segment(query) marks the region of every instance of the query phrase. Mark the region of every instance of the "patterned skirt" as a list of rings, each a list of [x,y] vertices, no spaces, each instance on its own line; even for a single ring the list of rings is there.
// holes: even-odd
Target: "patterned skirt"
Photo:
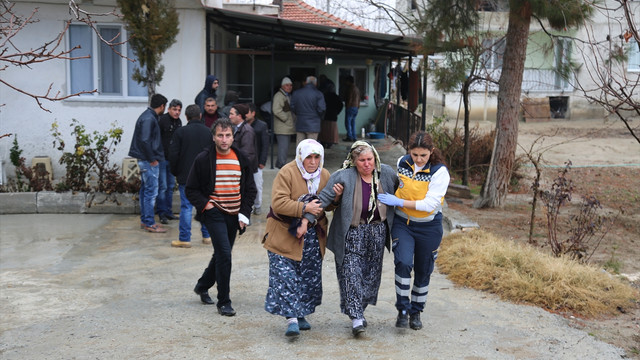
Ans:
[[[342,264],[335,263],[340,292],[340,305],[341,311],[352,319],[363,319],[365,310],[368,305],[376,305],[378,292],[380,286],[386,235],[386,227],[384,223],[374,223],[370,224],[363,224],[349,229],[346,235],[344,260]]]
[[[319,241],[315,229],[310,228],[304,238],[302,260],[299,262],[268,251],[269,263],[269,285],[265,302],[265,310],[270,313],[287,317],[303,317],[314,312],[316,306],[321,305],[322,293],[322,259],[319,246]]]

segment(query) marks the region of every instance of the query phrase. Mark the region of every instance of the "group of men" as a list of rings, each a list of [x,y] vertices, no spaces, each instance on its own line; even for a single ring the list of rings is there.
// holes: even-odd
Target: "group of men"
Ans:
[[[218,312],[226,317],[235,315],[229,296],[229,284],[231,269],[231,252],[237,232],[241,234],[250,223],[250,214],[262,214],[262,171],[266,164],[269,144],[268,127],[265,122],[256,118],[255,104],[236,103],[237,98],[225,102],[225,109],[219,110],[217,100],[218,78],[210,74],[206,79],[204,88],[197,95],[193,104],[186,107],[187,126],[183,126],[179,117],[182,110],[182,101],[172,99],[167,110],[167,98],[160,94],[152,95],[149,106],[137,119],[128,155],[137,159],[141,178],[140,198],[141,228],[151,233],[164,233],[168,230],[155,222],[155,214],[164,225],[175,218],[172,211],[173,190],[177,179],[180,196],[179,238],[171,242],[172,247],[191,248],[191,230],[192,208],[196,208],[196,219],[200,222],[203,242],[212,244],[214,249],[210,262],[194,288],[204,304],[214,304],[207,291],[217,283]],[[303,87],[292,93],[293,83],[287,76],[281,81],[281,87],[272,100],[272,110],[274,129],[278,143],[278,156],[276,166],[279,168],[286,164],[291,135],[296,134],[296,143],[308,138],[317,139],[326,106],[323,95],[317,88],[317,79],[309,75]]]
[[[317,140],[321,129],[321,123],[327,109],[324,95],[318,88],[318,79],[314,76],[308,76],[301,88],[293,91],[293,82],[288,76],[282,79],[280,89],[275,93],[272,102],[273,129],[278,145],[276,167],[280,168],[286,164],[289,150],[291,136],[296,134],[296,143],[308,138]],[[345,126],[347,130],[345,141],[355,141],[357,137],[355,131],[355,120],[358,112],[360,101],[360,93],[351,75],[345,79],[346,91],[345,95],[346,107]]]

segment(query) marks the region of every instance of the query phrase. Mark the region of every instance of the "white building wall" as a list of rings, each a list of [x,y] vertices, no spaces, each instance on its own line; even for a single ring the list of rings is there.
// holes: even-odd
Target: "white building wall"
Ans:
[[[60,179],[65,173],[64,168],[58,164],[61,152],[54,148],[50,128],[55,120],[66,137],[66,151],[73,147],[70,124],[72,118],[84,124],[89,133],[95,130],[102,132],[110,128],[115,121],[125,131],[122,140],[111,160],[120,166],[127,155],[136,119],[147,107],[147,99],[77,97],[55,102],[44,101],[42,105],[51,112],[40,109],[35,100],[4,85],[0,85],[0,120],[0,134],[16,134],[23,156],[29,165],[33,156],[48,156],[52,158],[54,179]],[[170,100],[178,97],[185,106],[192,103],[196,94],[202,88],[206,74],[205,13],[198,1],[178,1],[180,30],[175,43],[163,56],[162,62],[165,67],[164,79],[157,88],[157,92],[163,94]],[[50,1],[46,2],[16,1],[14,12],[27,16],[38,6],[39,10],[35,18],[40,21],[24,28],[13,40],[21,49],[35,48],[55,37],[64,28],[64,21],[70,18],[67,1]],[[51,83],[51,94],[67,95],[67,60],[54,60],[22,68],[10,67],[0,73],[3,79],[25,91],[36,94],[44,94]],[[9,159],[9,151],[12,145],[13,136],[0,139],[0,158],[3,162],[5,175],[12,176],[14,171]],[[103,1],[107,6],[80,4],[84,10],[99,13],[113,11],[116,1]],[[106,23],[119,21],[113,17],[93,18]],[[184,112],[180,118],[186,123]]]

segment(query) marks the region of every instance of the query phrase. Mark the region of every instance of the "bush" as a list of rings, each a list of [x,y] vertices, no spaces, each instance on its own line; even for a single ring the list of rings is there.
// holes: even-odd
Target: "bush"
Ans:
[[[49,174],[44,167],[40,166],[33,168],[27,166],[25,158],[21,156],[23,150],[19,146],[16,134],[13,141],[13,145],[10,150],[10,159],[15,168],[16,178],[15,183],[10,183],[9,189],[10,188],[15,191],[33,191],[52,190],[52,186],[49,178]]]

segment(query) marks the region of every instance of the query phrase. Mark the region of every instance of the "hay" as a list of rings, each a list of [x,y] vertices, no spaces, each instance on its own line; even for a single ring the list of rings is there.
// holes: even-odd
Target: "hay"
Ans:
[[[530,246],[522,245],[500,239],[489,233],[479,230],[454,234],[443,239],[437,262],[440,273],[446,274],[451,281],[458,285],[491,292],[499,295],[502,299],[518,303],[525,303],[538,306],[555,311],[567,311],[590,317],[606,314],[616,314],[622,309],[632,306],[634,301],[638,301],[640,294],[626,283],[595,267],[583,265],[569,259],[552,257]]]

